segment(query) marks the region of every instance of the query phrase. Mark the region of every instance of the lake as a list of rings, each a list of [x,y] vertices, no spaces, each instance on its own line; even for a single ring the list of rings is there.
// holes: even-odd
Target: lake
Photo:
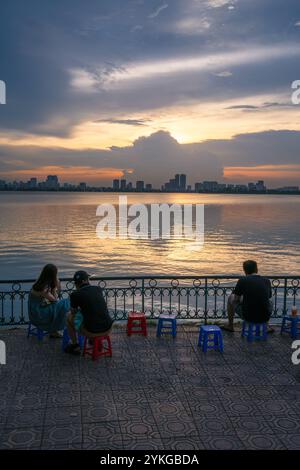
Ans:
[[[300,250],[299,246],[300,226],[300,196],[262,195],[226,195],[154,193],[135,194],[127,193],[128,204],[138,203],[149,204],[154,203],[205,204],[205,238],[204,247],[200,250],[191,250],[192,241],[183,239],[157,240],[146,239],[142,240],[101,240],[97,237],[96,228],[99,219],[96,215],[97,205],[105,203],[117,204],[119,195],[115,193],[94,193],[0,192],[0,279],[22,279],[35,278],[44,264],[50,262],[58,265],[60,276],[71,276],[76,269],[85,269],[96,275],[193,275],[240,274],[244,259],[257,259],[261,273],[271,275],[281,274],[292,275],[300,275]]]

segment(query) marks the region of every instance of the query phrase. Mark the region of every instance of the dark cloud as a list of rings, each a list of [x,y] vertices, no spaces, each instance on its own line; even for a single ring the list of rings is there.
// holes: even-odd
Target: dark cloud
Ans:
[[[143,179],[153,183],[158,187],[176,173],[186,172],[190,183],[205,180],[222,180],[224,168],[230,166],[244,166],[277,165],[299,165],[300,131],[271,131],[247,134],[240,134],[229,140],[211,140],[193,144],[179,144],[168,132],[160,131],[146,137],[139,137],[132,146],[124,147],[114,147],[110,150],[77,150],[42,148],[33,146],[23,147],[0,146],[0,166],[2,170],[2,176],[16,170],[25,170],[32,169],[32,177],[36,168],[47,166],[79,167],[83,166],[97,169],[102,168],[111,168],[120,169],[125,172],[133,170],[131,177],[132,181]],[[99,185],[108,181],[99,181]]]
[[[7,82],[7,106],[0,108],[0,128],[50,135],[69,135],[75,125],[85,120],[101,119],[99,109],[103,110],[103,116],[115,114],[117,119],[121,114],[158,108],[192,100],[204,102],[232,98],[242,98],[246,95],[276,92],[283,89],[288,90],[291,82],[299,76],[299,57],[291,57],[283,51],[282,56],[272,57],[267,55],[264,61],[230,65],[230,74],[223,81],[217,75],[228,69],[216,63],[215,77],[210,71],[188,70],[177,73],[146,78],[120,89],[99,89],[93,94],[78,93],[70,85],[70,70],[79,69],[86,70],[98,77],[111,75],[112,71],[126,69],[130,64],[181,59],[185,57],[206,57],[244,49],[247,58],[247,49],[267,46],[282,47],[299,43],[300,28],[294,26],[300,17],[300,4],[298,0],[246,0],[233,2],[181,0],[175,0],[171,2],[126,0],[89,0],[64,0],[60,2],[28,0],[14,0],[1,7],[0,25],[1,61],[1,78]],[[195,21],[206,25],[199,38]],[[184,19],[185,28],[179,27]],[[227,10],[231,4],[236,8]],[[155,13],[155,19],[148,16]]]
[[[111,118],[107,119],[101,119],[93,121],[96,123],[103,122],[111,123],[128,125],[135,126],[145,126],[148,121],[149,123],[149,120],[143,119],[118,119]]]

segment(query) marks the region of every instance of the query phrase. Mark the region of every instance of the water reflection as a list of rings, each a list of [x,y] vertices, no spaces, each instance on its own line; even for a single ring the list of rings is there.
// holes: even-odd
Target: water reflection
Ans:
[[[203,249],[197,251],[191,250],[193,241],[180,239],[162,240],[100,240],[96,234],[96,225],[99,220],[96,216],[96,207],[101,203],[116,203],[118,198],[116,194],[88,193],[0,193],[0,248],[1,278],[28,278],[35,277],[43,264],[50,261],[56,263],[60,268],[61,275],[71,275],[76,268],[85,268],[98,275],[124,275],[145,274],[192,275],[225,273],[232,274],[239,273],[242,262],[245,258],[256,258],[265,274],[299,274],[300,251],[299,246],[300,218],[300,199],[296,196],[253,196],[166,194],[136,194],[128,195],[128,204],[137,203],[205,203],[205,244]]]

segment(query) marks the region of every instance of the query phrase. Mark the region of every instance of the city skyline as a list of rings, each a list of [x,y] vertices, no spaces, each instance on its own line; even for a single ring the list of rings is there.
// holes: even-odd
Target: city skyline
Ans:
[[[263,178],[271,189],[283,185],[298,185],[300,180],[300,106],[292,103],[292,83],[299,78],[300,40],[300,3],[296,0],[174,0],[168,3],[157,0],[110,0],[82,2],[75,0],[72,4],[72,15],[67,14],[64,2],[41,2],[14,0],[1,9],[0,33],[3,44],[10,44],[1,57],[1,79],[6,86],[6,104],[0,106],[0,178],[14,180],[25,179],[34,173],[40,179],[52,174],[76,184],[83,180],[90,184],[108,185],[112,179],[133,177],[141,181],[146,174],[155,186],[160,186],[167,179],[170,168],[177,174],[183,169],[191,179],[195,174],[206,180],[242,184]]]
[[[281,193],[300,193],[300,186],[285,186],[274,189],[267,188],[264,181],[260,180],[256,182],[248,182],[248,184],[226,184],[215,181],[208,181],[196,182],[193,188],[191,184],[187,184],[187,174],[176,174],[176,175],[159,188],[154,187],[152,183],[146,182],[143,180],[139,180],[134,183],[125,179],[114,179],[111,186],[90,186],[85,182],[81,182],[76,185],[66,182],[61,184],[57,175],[48,175],[45,181],[40,181],[35,177],[31,177],[27,182],[19,181],[8,182],[0,179],[0,191],[14,190],[33,191],[101,191],[124,192],[168,192],[191,193],[247,193],[252,194]]]

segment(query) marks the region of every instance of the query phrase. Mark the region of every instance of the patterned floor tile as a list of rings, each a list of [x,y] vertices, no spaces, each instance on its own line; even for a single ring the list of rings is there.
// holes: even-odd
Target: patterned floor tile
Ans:
[[[183,451],[198,450],[202,450],[206,449],[206,448],[202,441],[198,436],[194,436],[190,438],[185,437],[169,438],[163,438],[162,441],[163,449],[166,450],[176,450]]]
[[[223,436],[201,436],[201,438],[203,445],[206,450],[241,450],[245,449],[245,445],[239,438],[237,435],[227,435]]]
[[[123,439],[127,439],[128,437],[132,438],[141,439],[160,439],[160,434],[159,429],[157,424],[153,418],[148,417],[143,419],[129,419],[123,420],[119,422],[122,435],[123,435]]]
[[[31,428],[35,427],[42,426],[44,422],[45,408],[39,408],[37,409],[27,409],[19,410],[11,409],[8,415],[5,428],[9,429],[10,428]]]
[[[276,435],[272,434],[254,434],[241,431],[238,431],[237,434],[240,439],[247,450],[282,450],[286,448],[280,439]]]
[[[81,443],[82,439],[82,432],[80,424],[65,424],[63,425],[45,426],[43,434],[42,443],[43,448],[47,448],[48,446],[63,445],[68,444]]]
[[[105,443],[111,445],[113,444],[114,440],[118,441],[122,441],[121,431],[120,427],[120,423],[117,421],[112,421],[110,422],[87,423],[83,423],[82,427],[83,435],[83,444],[89,444],[95,442],[101,443]]]
[[[40,427],[8,429],[4,430],[0,444],[0,449],[25,449],[36,448],[40,446],[42,439],[43,428],[41,425]]]
[[[300,450],[300,434],[277,434],[277,438],[280,439],[280,440],[285,448],[289,450]]]
[[[47,426],[56,426],[54,425],[62,426],[66,424],[81,424],[81,406],[67,406],[65,407],[57,407],[47,408],[45,411],[45,416],[44,425]]]
[[[256,434],[273,433],[272,427],[270,426],[268,422],[264,417],[254,416],[249,416],[235,417],[231,416],[230,419],[235,431],[242,431],[251,433]]]
[[[193,418],[184,412],[177,416],[155,416],[155,420],[157,424],[161,437],[164,438],[189,437],[193,437],[198,435],[198,431]]]

